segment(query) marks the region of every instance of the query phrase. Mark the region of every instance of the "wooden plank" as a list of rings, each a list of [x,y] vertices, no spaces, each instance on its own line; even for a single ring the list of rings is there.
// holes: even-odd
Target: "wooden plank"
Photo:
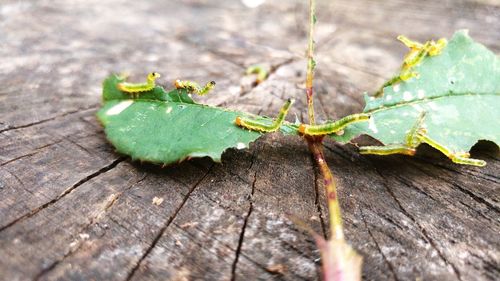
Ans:
[[[168,227],[190,194],[191,190],[197,187],[208,171],[206,168],[185,164],[174,171],[157,170],[141,171],[146,177],[138,184],[125,191],[116,201],[115,205],[108,209],[107,214],[94,226],[89,229],[90,240],[79,249],[58,262],[56,267],[52,268],[43,276],[43,280],[93,279],[102,280],[125,280],[137,266],[143,255],[151,250],[152,244],[157,238],[158,234]],[[152,203],[153,197],[164,198],[163,202],[157,206]],[[186,175],[191,175],[186,182]],[[116,266],[120,265],[119,271]]]
[[[38,278],[47,270],[55,265],[75,248],[89,238],[88,229],[108,208],[114,204],[116,197],[122,191],[117,188],[128,188],[138,181],[133,172],[125,173],[121,169],[117,168],[84,184],[77,189],[48,207],[41,210],[33,216],[18,222],[14,225],[0,232],[1,238],[1,247],[4,254],[1,258],[2,280],[28,280]],[[102,178],[108,180],[103,182]]]
[[[319,233],[327,236],[328,223],[322,188],[306,147],[300,139],[272,134],[258,141],[247,151],[229,150],[220,165],[203,158],[162,169],[129,161],[114,153],[94,115],[99,104],[101,79],[111,72],[129,71],[136,81],[153,69],[163,74],[161,83],[167,86],[175,79],[217,80],[216,92],[198,100],[273,117],[286,99],[293,96],[297,100],[288,120],[304,119],[305,37],[306,1],[268,2],[256,9],[247,9],[238,1],[207,2],[202,0],[131,2],[124,5],[121,1],[25,2],[7,0],[0,9],[1,43],[0,77],[0,212],[0,280],[244,280],[319,280],[319,255],[311,237],[291,223],[284,214],[292,213],[309,224]],[[500,274],[499,234],[500,191],[498,148],[483,143],[472,152],[489,163],[482,169],[455,165],[428,147],[423,147],[415,158],[359,156],[354,147],[326,142],[326,157],[338,179],[347,239],[364,257],[363,275],[365,280],[496,280]],[[318,2],[316,106],[319,120],[337,118],[363,109],[362,91],[373,91],[398,68],[405,49],[393,39],[402,33],[420,40],[450,35],[455,29],[468,27],[473,37],[499,52],[500,6],[486,1],[349,1]],[[244,68],[255,63],[264,63],[272,70],[269,79],[257,86],[251,84],[251,77],[243,77]],[[152,204],[155,197],[164,199],[160,205]]]
[[[1,165],[2,180],[4,188],[0,189],[0,196],[5,199],[0,202],[0,229],[4,229],[19,221],[36,213],[57,201],[88,180],[116,166],[123,158],[113,153],[113,149],[105,144],[101,129],[97,125],[80,120],[81,118],[93,116],[96,111],[92,110],[27,128],[5,132],[0,136],[3,140],[1,147],[3,161]]]
[[[317,193],[314,182],[315,177],[313,168],[301,169],[305,163],[311,163],[310,155],[299,140],[289,141],[283,146],[284,137],[274,137],[263,147],[259,155],[265,155],[265,159],[257,156],[253,169],[254,174],[251,203],[247,214],[245,227],[242,233],[242,242],[234,280],[267,280],[277,278],[289,280],[313,280],[319,276],[319,270],[314,262],[319,256],[311,237],[302,230],[293,225],[285,215],[290,214],[312,226],[318,233],[322,234]],[[288,165],[281,165],[283,157],[291,160]]]
[[[344,210],[356,207],[358,211],[346,214],[346,220],[356,228],[365,227],[374,243],[393,272],[393,277],[401,281],[419,275],[425,279],[456,280],[466,280],[480,278],[487,280],[493,280],[496,273],[493,265],[498,263],[498,241],[495,237],[498,232],[498,204],[492,205],[480,197],[476,190],[486,189],[498,193],[498,185],[492,185],[491,180],[470,175],[458,175],[454,172],[438,170],[419,157],[413,160],[398,156],[385,158],[360,156],[352,152],[350,157],[338,157],[350,150],[336,145],[327,145],[333,167],[345,167],[351,165],[366,167],[356,171],[334,168],[342,187],[350,187],[342,202],[355,202],[344,207]],[[433,160],[447,167],[453,167],[444,158],[428,148],[424,153],[440,159]],[[464,167],[458,170],[473,173],[477,168]],[[491,169],[498,170],[498,161],[490,163]],[[462,185],[475,191],[471,194],[468,190],[463,191]],[[481,230],[481,225],[490,225],[490,229]],[[452,172],[452,180],[442,180]],[[488,213],[481,213],[480,209],[488,209]],[[473,263],[476,267],[471,268],[466,265]],[[370,261],[371,255],[364,256]]]

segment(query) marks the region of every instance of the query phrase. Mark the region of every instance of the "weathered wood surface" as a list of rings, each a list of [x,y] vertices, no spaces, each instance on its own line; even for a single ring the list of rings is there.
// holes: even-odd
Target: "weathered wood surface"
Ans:
[[[292,213],[311,224],[314,229],[326,235],[327,223],[322,189],[306,146],[300,139],[272,134],[258,141],[247,151],[230,150],[219,165],[205,159],[190,161],[165,169],[133,162],[114,153],[94,115],[100,103],[100,81],[111,72],[129,71],[138,79],[153,69],[163,74],[165,85],[174,79],[217,80],[217,91],[203,101],[273,116],[287,97],[299,99],[292,115],[304,116],[304,53],[306,33],[307,1],[271,1],[256,9],[248,9],[238,1],[109,1],[81,0],[31,1],[5,0],[0,3],[0,247],[0,280],[319,280],[319,256],[311,237],[288,221],[283,214]],[[498,280],[500,276],[500,182],[498,149],[485,143],[473,151],[474,156],[489,161],[485,168],[457,166],[426,146],[413,158],[360,156],[354,147],[326,142],[326,157],[338,180],[348,242],[364,256],[363,276],[365,280]],[[393,39],[400,33],[422,40],[451,35],[455,29],[468,28],[474,38],[500,53],[500,6],[498,1],[402,1],[336,0],[319,2],[317,94],[316,105],[322,119],[339,117],[362,110],[362,91],[373,91],[397,69],[405,49]],[[247,65],[265,62],[274,68],[269,80],[253,89],[241,74]],[[159,206],[152,204],[154,196],[165,199]],[[273,270],[282,265],[282,275]]]

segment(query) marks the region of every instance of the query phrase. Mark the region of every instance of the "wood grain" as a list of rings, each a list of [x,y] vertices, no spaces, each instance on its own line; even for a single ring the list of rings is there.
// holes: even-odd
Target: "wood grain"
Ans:
[[[104,1],[90,0],[21,1],[5,0],[0,6],[0,114],[0,280],[320,280],[319,254],[311,237],[287,219],[289,212],[311,225],[320,234],[327,236],[328,223],[322,187],[306,146],[301,139],[272,134],[262,138],[245,151],[231,150],[225,153],[221,165],[202,158],[163,169],[152,165],[137,163],[113,151],[94,115],[100,104],[101,81],[108,73],[128,71],[137,79],[154,70],[162,73],[162,84],[171,86],[173,79],[217,80],[217,91],[199,101],[272,116],[289,96],[298,99],[289,120],[305,116],[304,90],[307,1],[269,1],[253,10],[236,1],[179,0],[175,1]],[[354,147],[326,141],[326,158],[338,180],[347,239],[364,257],[363,280],[498,280],[500,276],[500,165],[498,149],[490,143],[481,143],[473,149],[473,155],[489,162],[485,168],[456,166],[426,145],[420,148],[416,157],[393,156],[381,157],[359,155]],[[397,69],[405,50],[394,38],[401,33],[420,40],[452,35],[455,29],[469,28],[471,36],[498,53],[500,49],[500,7],[495,1],[475,1],[337,0],[318,3],[316,106],[320,120],[341,117],[362,110],[362,91],[373,91]],[[269,79],[253,87],[243,75],[245,67],[255,63],[264,63],[272,69]],[[158,205],[152,203],[154,197],[165,199]]]

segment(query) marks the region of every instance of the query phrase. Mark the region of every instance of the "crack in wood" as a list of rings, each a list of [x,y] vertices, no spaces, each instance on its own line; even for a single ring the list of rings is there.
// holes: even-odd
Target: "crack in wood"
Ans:
[[[487,206],[490,209],[497,213],[500,213],[500,209],[494,205],[487,201],[483,198],[466,189],[459,185],[455,183],[451,182],[448,183],[452,184],[455,187],[459,189],[462,193],[466,194],[470,197],[475,201],[481,204],[483,204]]]
[[[446,264],[450,266],[458,280],[462,280],[461,275],[456,265],[447,259],[445,255],[441,251],[438,247],[436,243],[430,236],[425,228],[405,209],[399,200],[392,191],[392,190],[386,182],[386,178],[378,169],[374,164],[359,155],[355,158],[361,159],[363,162],[368,163],[372,166],[378,175],[384,180],[383,184],[385,188],[390,195],[396,203],[400,209],[402,213],[415,223],[415,224],[419,229],[423,236],[429,243],[437,253],[441,260],[443,260]],[[397,179],[407,186],[413,189],[428,196],[433,200],[433,198],[422,190],[408,183],[408,181],[404,180],[399,176],[395,175]],[[466,176],[467,175],[457,171],[445,166],[440,165],[435,163],[428,162],[436,166]],[[345,158],[342,154],[336,151],[332,148],[325,146],[329,150]],[[481,203],[487,204],[482,202],[483,198],[478,197]],[[342,147],[342,150],[347,152],[348,151]],[[458,190],[462,187],[457,186]],[[496,207],[492,209],[496,211]],[[454,185],[454,183],[448,182]]]
[[[385,220],[388,224],[392,225],[397,228],[402,232],[405,232],[406,230],[402,228],[400,224],[396,223],[393,219],[394,218],[389,217],[387,213],[378,213],[379,218]],[[394,240],[396,241],[398,240],[394,237],[393,237],[388,233],[385,234],[389,236]]]
[[[361,215],[361,217],[363,221],[368,233],[370,237],[373,241],[378,251],[381,255],[383,259],[388,266],[388,267],[392,274],[395,280],[398,281],[400,280],[397,275],[395,271],[394,267],[391,262],[390,263],[386,256],[383,252],[378,242],[372,233],[371,229],[368,225],[362,208],[359,208]]]
[[[320,194],[319,191],[320,184],[318,184],[318,176],[319,172],[316,165],[312,153],[310,159],[310,163],[313,168],[313,188],[315,197],[314,202],[315,205],[319,216],[320,222],[321,227],[323,235],[324,238],[327,239],[327,228],[324,219],[324,215],[322,211],[321,203],[319,201]]]
[[[40,152],[38,151],[34,152],[30,152],[30,153],[19,156],[6,161],[0,164],[0,167],[4,166],[8,164],[24,158],[32,156],[37,154],[38,153]]]
[[[276,272],[270,270],[264,265],[263,265],[249,256],[241,252],[240,253],[240,257],[242,256],[244,257],[253,264],[263,270],[276,276]],[[177,228],[184,233],[189,237],[191,242],[195,244],[201,248],[204,248],[205,245],[197,241],[197,237],[185,229],[181,227],[174,223],[173,223]],[[284,245],[288,246],[287,249],[293,249],[297,254],[302,256],[307,259],[309,259],[312,257],[305,256],[301,251],[296,248],[291,244],[284,241]],[[211,238],[217,241],[222,245],[228,249],[235,250],[226,244],[224,240],[221,240],[216,237]],[[207,233],[202,229],[198,227],[193,227],[198,231],[204,234],[208,237],[210,233]],[[288,273],[302,280],[308,280],[292,272]],[[270,233],[264,230],[263,233],[268,234]],[[214,254],[214,255],[218,257],[218,254]]]
[[[249,206],[248,210],[244,219],[243,225],[240,233],[234,259],[231,268],[231,276],[229,280],[234,281],[236,277],[236,270],[238,261],[241,254],[241,250],[244,239],[245,229],[246,229],[249,217],[251,215],[253,208],[253,196],[255,192],[255,185],[257,178],[257,172],[255,170],[253,180],[251,186],[251,193],[249,197]],[[251,171],[255,163],[257,150],[256,148],[252,154],[251,163],[247,171]]]
[[[143,254],[129,273],[125,279],[126,281],[130,281],[134,276],[137,271],[140,267],[142,263],[152,251],[158,243],[161,238],[167,229],[176,217],[187,201],[196,188],[197,188],[210,173],[215,164],[212,163],[205,174],[192,186],[186,195],[183,200],[174,213],[160,229],[154,238],[152,242]]]
[[[72,192],[77,188],[88,181],[99,176],[100,175],[116,167],[118,164],[126,159],[126,157],[119,157],[119,158],[102,168],[80,180],[76,183],[62,192],[62,193],[55,198],[34,209],[31,210],[27,213],[19,217],[8,223],[0,228],[0,232],[1,232],[9,228],[18,222],[31,217],[50,206],[58,202],[62,198],[63,198]]]
[[[200,249],[205,247],[207,245],[205,245],[201,243],[197,240],[198,237],[194,235],[185,229],[181,227],[174,223],[173,224],[189,238],[190,243],[197,245]],[[264,265],[255,260],[243,253],[240,253],[240,256],[243,256],[250,262],[254,265],[262,270],[267,272],[273,275],[276,275],[276,272],[270,270]],[[233,250],[233,249],[222,240],[218,239],[217,237],[213,237],[213,239],[221,243],[221,245],[222,245],[228,249]],[[288,272],[292,275],[298,279],[303,280],[309,280],[292,272]],[[202,233],[204,233],[208,238],[208,233],[204,232],[201,228],[197,227],[194,228]],[[213,256],[219,257],[219,253],[211,253],[215,255]]]
[[[299,256],[301,256],[305,258],[306,259],[310,259],[311,257],[304,254],[304,252],[297,248],[294,244],[284,240],[279,241],[281,242],[285,249],[290,250],[294,252]],[[237,211],[229,207],[221,205],[220,202],[218,202],[207,196],[203,196],[201,200],[206,200],[217,205],[225,210],[235,213]],[[210,236],[210,233],[205,232],[204,230],[199,227],[194,227],[194,229],[195,229],[202,233],[206,236]],[[275,235],[265,230],[267,229],[264,229],[259,232],[262,234],[269,234],[270,236]],[[220,240],[215,237],[213,239],[218,241],[222,244],[229,248],[231,248],[222,240]],[[243,253],[239,254],[242,255],[248,258],[250,258],[244,254]],[[262,192],[258,190],[254,191],[257,192],[262,193]],[[245,218],[246,216],[248,214],[245,214]],[[174,222],[174,225],[179,226],[175,224]]]
[[[240,253],[240,257],[243,256],[249,261],[256,266],[265,271],[274,275],[277,273],[271,270],[270,270],[264,265],[253,259],[247,255],[241,252]],[[177,227],[190,238],[190,242],[194,243],[195,244],[201,248],[203,248],[206,246],[201,243],[197,241],[197,237],[185,229],[181,227],[180,227],[174,223],[175,226]],[[213,239],[221,243],[221,245],[222,245],[228,249],[233,250],[233,249],[222,240],[218,239],[217,237],[213,237]],[[204,232],[201,228],[197,227],[195,227],[196,230],[207,235],[207,237],[209,233]],[[292,275],[303,280],[305,280],[304,278],[292,272],[291,271],[291,275]],[[218,253],[213,253],[214,255],[218,257]],[[300,256],[301,253],[295,249]],[[231,264],[234,264],[234,260],[233,263]]]
[[[148,243],[148,241],[144,240],[144,236],[140,236],[132,230],[130,229],[125,225],[111,216],[108,216],[107,219],[108,220],[112,222],[116,225],[121,228],[125,231],[132,237],[136,238],[139,242],[146,243]],[[102,236],[106,233],[104,233],[100,236]]]
[[[494,183],[498,184],[500,183],[500,179],[497,177],[493,175],[489,175],[484,173],[480,174],[471,172],[470,170],[460,170],[454,169],[448,166],[443,164],[437,163],[434,161],[420,157],[415,157],[414,159],[418,160],[418,161],[433,165],[434,166],[438,167],[460,175],[467,176],[471,176],[488,181]],[[487,175],[491,177],[492,178],[486,177],[484,176]]]
[[[6,169],[3,170],[5,171],[15,178],[20,184],[23,190],[27,192],[33,196],[36,196],[32,191],[27,188],[22,180],[14,173],[13,173],[10,171]],[[44,196],[43,193],[42,196]]]
[[[324,238],[327,239],[327,229],[325,221],[325,216],[322,211],[321,205],[319,201],[319,189],[320,185],[318,183],[317,173],[320,173],[317,171],[315,171],[314,176],[314,185],[313,185],[315,196],[314,204],[315,204],[317,211],[319,215],[320,223]]]
[[[81,149],[83,151],[87,153],[88,155],[93,156],[94,154],[89,150],[80,144],[76,141],[71,138],[72,137],[68,137],[63,140],[65,140]]]
[[[487,201],[487,200],[457,184],[457,183],[452,181],[437,174],[432,174],[429,172],[423,169],[417,165],[413,164],[417,169],[426,174],[432,177],[436,177],[441,180],[449,184],[458,189],[463,193],[467,195],[471,198],[476,202],[480,204],[484,205],[496,213],[500,213],[500,208]],[[484,217],[483,213],[477,212],[480,215]],[[468,176],[461,173],[458,173],[465,176]],[[490,217],[486,219],[490,220]],[[469,208],[474,210],[474,208]]]
[[[9,131],[24,128],[30,127],[41,124],[58,119],[77,113],[78,113],[83,111],[96,109],[100,106],[95,104],[90,106],[76,109],[77,110],[68,111],[59,115],[37,121],[30,123],[16,126],[12,126],[8,125],[7,128],[0,130],[0,134]]]
[[[399,175],[391,173],[392,176],[400,182],[413,190],[419,194],[420,194],[426,197],[436,203],[438,203],[438,200],[436,199],[424,190],[414,183]]]
[[[495,261],[495,257],[490,256],[486,255],[492,260],[489,260],[485,259],[485,257],[477,255],[476,253],[470,251],[470,255],[475,258],[479,260],[483,263],[482,265],[482,269],[484,269],[483,273],[492,279],[490,280],[497,280],[500,275],[500,267],[499,263],[494,263]],[[479,268],[478,266],[475,268]]]
[[[457,267],[450,261],[449,261],[437,246],[437,245],[427,232],[427,230],[406,210],[403,206],[399,200],[395,195],[392,190],[386,182],[386,178],[383,174],[378,171],[377,167],[373,166],[378,175],[384,180],[383,185],[387,191],[396,203],[400,209],[402,213],[410,219],[420,230],[422,234],[439,256],[445,263],[451,267],[458,280],[462,281],[460,273]]]
[[[74,253],[78,251],[82,247],[84,243],[82,242],[80,243],[79,243],[77,247],[73,250],[70,249],[67,253],[66,252],[60,260],[53,261],[49,266],[48,266],[38,273],[33,277],[33,280],[36,281],[40,280],[43,276],[47,274],[53,270],[63,261]]]
[[[100,213],[90,218],[89,222],[80,229],[79,233],[85,233],[89,231],[90,227],[98,223],[108,211],[117,201],[122,195],[136,185],[143,181],[147,177],[147,173],[138,180],[116,195],[106,202],[104,207]],[[49,266],[45,268],[37,274],[35,275],[34,280],[37,281],[41,279],[41,278],[49,273],[53,270],[60,264],[69,257],[79,252],[82,247],[84,243],[80,242],[76,248],[70,249],[67,253],[63,255],[63,257],[52,262]]]
[[[497,213],[500,213],[500,209],[496,206],[489,202],[485,199],[459,185],[454,182],[439,175],[430,173],[416,164],[409,161],[407,162],[423,173],[429,176],[434,177],[438,177],[439,179],[444,181],[459,189],[463,193],[468,195],[477,202],[486,205],[490,209]],[[449,167],[428,161],[421,158],[413,158],[425,163],[430,164],[461,175],[466,177],[470,176],[474,176],[487,181],[496,182],[487,178],[481,177],[473,173],[464,173],[459,170],[455,170]],[[434,198],[413,184],[409,182],[404,178],[398,175],[394,175],[397,179],[406,185],[412,188],[418,192],[428,197],[434,201],[436,201]],[[332,148],[325,145],[326,148],[331,151],[342,156],[342,154],[337,152]],[[370,163],[373,167],[373,164],[369,161],[364,162]],[[378,170],[377,169],[377,173],[380,174]]]
[[[62,139],[36,148],[31,152],[17,157],[16,157],[6,161],[2,163],[0,163],[0,167],[24,158],[32,156],[38,154],[42,149],[58,144],[62,142],[63,141]]]
[[[231,276],[230,280],[233,281],[235,280],[236,276],[237,263],[238,263],[241,252],[241,249],[243,244],[245,233],[249,218],[253,210],[253,198],[255,191],[255,186],[257,179],[257,172],[258,171],[254,172],[254,178],[252,184],[251,193],[249,197],[249,207],[246,216],[245,216],[242,228],[240,234],[237,247],[235,252],[235,256],[231,269]],[[251,170],[254,164],[254,159],[256,158],[252,157],[252,163],[249,169],[250,170]]]
[[[490,202],[474,193],[466,189],[452,181],[441,176],[436,174],[432,174],[427,171],[411,161],[407,161],[417,169],[423,173],[429,176],[434,177],[438,177],[439,179],[444,181],[459,189],[463,193],[467,194],[474,200],[479,203],[487,206],[491,210],[497,213],[500,213],[500,209],[496,206]],[[471,176],[477,177],[487,181],[496,183],[496,181],[480,176],[474,173],[466,172],[465,173],[459,170],[456,170],[444,165],[428,161],[422,158],[414,158],[424,163],[429,164],[466,177]],[[418,192],[428,197],[434,201],[436,201],[435,199],[424,191],[419,188],[398,175],[394,175],[399,180],[406,185],[412,188]],[[336,152],[332,148],[325,146],[329,151]],[[369,161],[364,161],[366,162],[373,166],[373,164]],[[336,154],[342,155],[340,152]],[[484,218],[484,214],[479,214],[482,215]],[[348,150],[343,149],[344,151]],[[377,173],[379,173],[377,169]]]
[[[236,275],[237,265],[241,256],[243,256],[250,262],[268,273],[272,274],[273,276],[277,273],[268,269],[266,266],[261,264],[253,259],[242,252],[242,247],[244,242],[246,229],[248,227],[248,223],[250,216],[254,213],[253,197],[258,190],[256,190],[257,172],[256,170],[253,179],[251,192],[249,196],[249,207],[245,216],[243,224],[240,233],[233,263],[232,263],[230,280],[235,281]],[[303,252],[296,248],[296,246],[286,241],[281,241],[286,248],[307,259],[309,259],[312,257],[305,256]],[[252,155],[252,162],[248,170],[249,172],[254,167],[257,152],[257,148]],[[303,280],[307,280],[303,277],[298,275],[295,273],[291,272],[289,273],[298,279]],[[263,235],[265,233],[273,235],[265,230],[260,231]]]

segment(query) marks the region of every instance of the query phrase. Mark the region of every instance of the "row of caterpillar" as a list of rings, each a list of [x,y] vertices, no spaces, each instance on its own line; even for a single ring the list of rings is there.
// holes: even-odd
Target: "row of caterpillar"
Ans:
[[[440,151],[455,163],[476,166],[485,166],[486,162],[482,160],[470,158],[470,154],[465,152],[454,152],[436,141],[427,135],[427,131],[424,126],[426,112],[421,112],[415,123],[405,136],[405,142],[402,144],[390,144],[382,146],[361,146],[359,150],[361,154],[366,154],[385,155],[396,154],[415,155],[416,149],[421,143],[425,143]],[[298,129],[300,134],[306,136],[322,136],[342,132],[344,128],[354,123],[366,121],[370,119],[370,115],[362,113],[347,116],[338,120],[319,125],[311,125],[301,124]],[[288,100],[283,106],[274,122],[269,124],[257,119],[246,118],[238,116],[235,120],[235,124],[243,128],[255,131],[264,132],[273,132],[278,130],[281,126],[294,100]]]
[[[162,76],[156,72],[152,72],[147,75],[146,82],[142,83],[136,83],[122,82],[117,84],[117,88],[121,91],[131,94],[135,97],[136,95],[141,93],[150,91],[154,89],[156,85],[156,80]],[[177,89],[185,89],[189,92],[194,93],[201,96],[208,94],[215,86],[215,81],[209,81],[203,88],[195,82],[189,81],[175,80],[174,84]]]
[[[364,146],[360,147],[360,154],[371,154],[382,155],[397,154],[414,155],[416,151],[416,147],[422,143],[426,143],[443,153],[455,163],[478,166],[483,166],[487,164],[484,160],[472,159],[468,153],[457,153],[452,151],[428,136],[424,126],[425,112],[422,112],[413,126],[407,134],[405,138],[405,143],[401,144],[390,144],[383,146]],[[370,114],[361,113],[347,116],[338,120],[319,125],[311,125],[301,124],[298,129],[299,133],[306,136],[322,136],[342,132],[344,128],[354,123],[366,121],[370,119]],[[282,125],[289,110],[294,102],[294,99],[289,99],[282,107],[279,112],[277,118],[270,124],[259,119],[248,118],[237,116],[234,122],[236,125],[250,130],[262,132],[273,132],[278,130]],[[154,71],[148,75],[145,83],[134,83],[122,82],[117,84],[117,88],[121,91],[135,95],[152,90],[156,87],[155,80],[162,76]],[[215,81],[210,81],[203,88],[195,82],[189,81],[176,80],[174,84],[177,89],[183,89],[201,96],[205,95],[211,91],[215,86]],[[430,49],[435,52],[439,52],[442,48]],[[428,48],[425,52],[430,52]]]

